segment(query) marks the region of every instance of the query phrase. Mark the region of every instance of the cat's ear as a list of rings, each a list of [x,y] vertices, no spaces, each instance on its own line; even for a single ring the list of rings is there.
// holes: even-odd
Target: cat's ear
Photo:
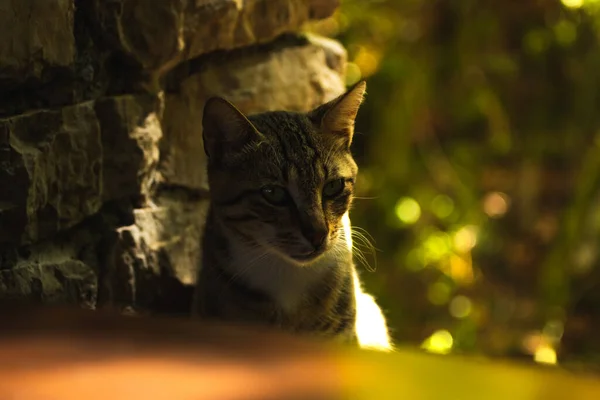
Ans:
[[[223,98],[217,97],[212,97],[206,103],[203,112],[203,130],[204,150],[208,157],[212,159],[219,157],[226,153],[234,153],[240,150],[249,143],[260,139],[260,134],[248,119],[232,104]]]
[[[309,115],[317,124],[320,124],[321,129],[326,133],[335,135],[347,142],[348,147],[351,144],[354,131],[355,120],[360,106],[363,100],[366,89],[366,82],[362,81],[353,86],[348,91],[337,98],[323,105],[312,111]]]

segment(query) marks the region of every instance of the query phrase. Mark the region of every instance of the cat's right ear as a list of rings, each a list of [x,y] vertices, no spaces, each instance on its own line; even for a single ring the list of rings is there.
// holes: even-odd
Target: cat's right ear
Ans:
[[[353,137],[355,120],[360,106],[363,100],[366,89],[366,81],[360,81],[339,97],[317,108],[309,113],[309,118],[313,120],[316,124],[319,124],[323,132],[328,133],[341,140],[349,149]]]
[[[203,133],[204,149],[209,159],[221,158],[225,153],[235,153],[251,142],[260,139],[260,134],[248,119],[232,104],[223,98],[217,97],[212,97],[206,103],[203,112]]]

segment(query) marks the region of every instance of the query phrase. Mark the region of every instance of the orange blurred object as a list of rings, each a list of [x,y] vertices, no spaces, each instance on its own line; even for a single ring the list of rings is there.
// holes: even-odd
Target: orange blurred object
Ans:
[[[64,308],[19,306],[0,310],[0,399],[52,400],[57,399],[115,400],[126,399],[228,400],[247,399],[436,399],[511,399],[515,400],[576,398],[580,400],[595,399],[600,391],[600,381],[591,377],[573,375],[556,368],[544,368],[468,359],[456,356],[434,356],[411,350],[400,350],[394,355],[332,346],[257,328],[203,323],[182,319],[158,317],[128,317],[106,312]]]

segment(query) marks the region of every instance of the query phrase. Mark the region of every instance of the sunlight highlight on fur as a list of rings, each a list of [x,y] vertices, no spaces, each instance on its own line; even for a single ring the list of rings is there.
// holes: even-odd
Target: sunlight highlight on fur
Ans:
[[[391,351],[393,350],[388,333],[387,324],[383,313],[373,297],[363,292],[357,273],[353,273],[356,303],[356,333],[359,344],[362,348],[384,351]],[[342,224],[347,247],[351,252],[354,248],[352,234],[352,228],[348,212],[342,218]]]
[[[380,308],[377,304],[372,296],[363,292],[360,282],[356,273],[353,276],[354,280],[356,299],[356,333],[360,347],[363,348],[384,351],[393,351],[388,332],[386,320]]]
[[[343,215],[342,220],[342,224],[343,228],[344,236],[345,237],[348,250],[352,251],[353,245],[352,235],[351,224],[348,211]]]

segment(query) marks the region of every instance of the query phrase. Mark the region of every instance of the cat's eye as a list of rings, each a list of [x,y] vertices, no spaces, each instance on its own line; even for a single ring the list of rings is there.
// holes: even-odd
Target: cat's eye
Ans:
[[[287,190],[280,186],[271,185],[261,188],[261,193],[264,198],[270,203],[274,205],[278,205],[278,206],[286,204],[288,201],[289,196]]]
[[[327,198],[332,198],[337,196],[341,194],[344,189],[345,185],[345,180],[343,178],[339,179],[333,180],[325,184],[324,188],[323,189],[323,196]]]

